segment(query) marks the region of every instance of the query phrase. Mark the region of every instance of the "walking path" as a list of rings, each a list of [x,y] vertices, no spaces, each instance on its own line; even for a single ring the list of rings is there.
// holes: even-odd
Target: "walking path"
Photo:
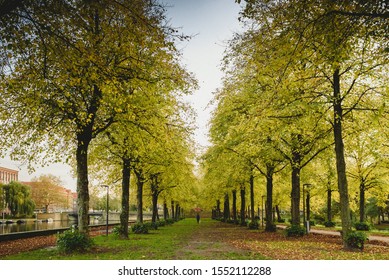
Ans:
[[[333,230],[317,229],[310,229],[310,233],[325,235],[334,236],[340,236],[340,232],[338,231]],[[384,242],[388,244],[389,246],[389,236],[384,236],[376,235],[369,233],[367,233],[369,241],[373,241]],[[287,227],[284,225],[277,225],[277,228],[284,229]]]
[[[389,237],[371,236],[365,246],[364,251],[347,251],[343,249],[343,244],[340,238],[340,233],[335,231],[318,230],[314,229],[311,233],[300,238],[287,238],[280,229],[276,232],[267,232],[255,230],[248,230],[248,228],[215,221],[207,221],[195,228],[191,237],[189,238],[177,248],[175,259],[249,259],[296,260],[326,260],[381,259],[389,260]],[[281,229],[287,226],[280,226]]]

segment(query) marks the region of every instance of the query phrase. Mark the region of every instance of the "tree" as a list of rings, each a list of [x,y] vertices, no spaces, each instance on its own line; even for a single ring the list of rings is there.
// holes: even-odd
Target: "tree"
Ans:
[[[66,1],[60,2],[42,1],[18,10],[20,20],[17,26],[5,27],[16,31],[15,36],[7,38],[5,45],[12,49],[11,68],[3,73],[1,79],[2,103],[2,118],[7,125],[2,126],[3,145],[15,138],[12,156],[36,160],[39,154],[48,149],[55,159],[63,158],[63,151],[72,151],[77,165],[77,184],[79,223],[79,230],[87,233],[89,202],[88,181],[88,149],[92,140],[127,113],[139,109],[139,104],[132,102],[144,93],[139,89],[151,83],[163,83],[169,86],[169,82],[175,77],[185,76],[183,69],[177,66],[176,51],[173,42],[178,36],[174,28],[167,27],[163,8],[154,1],[123,1]],[[21,133],[13,135],[16,126]]]
[[[365,110],[379,111],[380,106],[372,106],[371,100],[382,98],[384,90],[383,75],[387,58],[384,41],[383,25],[376,25],[371,21],[366,21],[361,17],[349,18],[333,12],[337,10],[347,10],[354,5],[351,0],[339,3],[333,1],[305,2],[289,0],[291,1],[249,1],[241,14],[259,27],[269,28],[282,38],[287,39],[290,49],[285,49],[283,58],[287,63],[287,70],[293,69],[292,74],[301,81],[308,81],[315,86],[306,91],[311,100],[318,100],[322,105],[327,104],[332,111],[332,128],[334,140],[338,181],[338,187],[340,195],[343,237],[345,238],[351,229],[349,198],[349,191],[346,172],[344,142],[345,126],[349,124],[346,119],[353,113]],[[329,112],[326,108],[323,112]],[[304,67],[294,67],[300,65]]]
[[[62,184],[60,178],[52,175],[42,175],[37,178],[33,178],[32,182],[27,183],[31,188],[31,196],[35,203],[36,207],[41,208],[47,213],[49,212],[49,208],[54,207],[65,209],[72,207],[72,201],[70,198],[71,193],[65,189],[61,186]]]
[[[9,184],[1,186],[5,193],[5,201],[7,206],[11,213],[11,215],[15,217],[20,216],[25,216],[32,215],[35,207],[35,205],[31,197],[30,187],[17,182],[10,182]]]

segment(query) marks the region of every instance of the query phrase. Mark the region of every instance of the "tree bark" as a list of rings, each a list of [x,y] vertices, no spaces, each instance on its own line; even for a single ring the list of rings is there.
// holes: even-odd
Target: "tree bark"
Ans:
[[[327,191],[327,221],[331,222],[332,220],[332,192],[331,188],[328,188]]]
[[[235,190],[233,190],[232,193],[232,219],[235,221],[233,222],[237,221],[237,209],[236,204],[237,194],[236,196],[237,191]]]
[[[175,219],[175,204],[174,200],[171,200],[171,218],[174,219]]]
[[[83,137],[83,135],[78,136],[76,155],[77,169],[77,195],[78,217],[78,227],[80,232],[87,234],[89,233],[89,219],[88,215],[89,209],[89,193],[88,168],[88,147],[92,137]]]
[[[152,222],[155,223],[158,219],[158,198],[159,192],[157,191],[153,191],[152,196]]]
[[[217,218],[220,218],[220,212],[221,214],[220,205],[220,201],[219,198],[216,202],[216,214]]]
[[[291,202],[291,223],[294,225],[300,225],[300,168],[297,166],[292,166],[292,181]]]
[[[272,199],[273,189],[273,179],[274,169],[275,168],[270,165],[267,166],[266,181],[266,192],[267,190],[266,197],[266,209],[273,209]],[[272,211],[266,211],[266,222],[265,231],[270,232],[274,232],[276,229],[274,224],[273,215]]]
[[[250,176],[250,205],[251,203],[250,210],[250,217],[252,222],[254,222],[255,218],[255,212],[254,214],[255,209],[254,200],[254,177],[252,173]]]
[[[230,214],[229,199],[228,193],[226,193],[225,196],[224,203],[223,216],[225,221],[226,221],[230,218]]]
[[[333,127],[335,147],[336,160],[336,164],[338,179],[338,188],[340,196],[340,204],[342,227],[343,244],[345,248],[348,248],[346,238],[351,229],[350,211],[349,202],[348,185],[346,173],[346,166],[344,152],[343,134],[342,127],[343,115],[342,100],[340,92],[340,70],[336,69],[333,74],[333,94],[334,122]]]
[[[244,225],[245,223],[245,206],[246,208],[245,203],[246,205],[245,200],[245,188],[243,187],[242,186],[240,191],[241,201],[241,214],[240,212],[241,220],[241,225]]]
[[[144,180],[143,175],[141,170],[135,171],[135,173],[137,179],[137,222],[139,223],[143,223],[143,190]]]
[[[301,167],[302,155],[301,148],[303,140],[303,136],[300,134],[292,134],[292,159],[291,163],[292,167],[292,180],[291,203],[291,217],[293,225],[300,225],[300,193],[301,195],[300,186],[300,179]]]
[[[178,222],[180,215],[180,206],[177,202],[176,204],[175,217],[176,222],[177,220]]]
[[[164,209],[164,213],[163,211],[164,215],[164,220],[166,221],[167,220],[169,216],[167,204],[165,199],[163,207]]]
[[[365,186],[363,182],[360,185],[360,193],[359,206],[360,222],[365,222]]]
[[[121,205],[122,207],[120,217],[121,228],[120,233],[120,238],[124,239],[128,239],[128,234],[129,234],[128,230],[129,222],[129,198],[130,182],[131,164],[131,160],[127,158],[123,158],[122,167],[122,198]]]
[[[306,206],[307,210],[305,211],[307,211],[306,216],[307,214],[306,218],[307,216],[307,221],[310,221],[310,193],[308,190],[306,198]]]
[[[278,204],[277,206],[276,204],[275,208],[277,216],[277,221],[280,222],[282,221],[282,218],[280,212]]]

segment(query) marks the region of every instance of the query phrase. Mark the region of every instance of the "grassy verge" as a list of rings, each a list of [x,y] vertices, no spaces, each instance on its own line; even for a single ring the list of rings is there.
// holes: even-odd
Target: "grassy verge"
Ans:
[[[149,234],[137,234],[131,233],[128,240],[120,240],[111,234],[108,236],[100,236],[94,237],[95,246],[89,251],[85,253],[59,254],[55,247],[48,248],[7,256],[6,259],[19,260],[65,260],[96,260],[100,259],[109,260],[118,259],[122,260],[127,259],[173,259],[177,247],[179,243],[190,237],[192,232],[192,228],[195,224],[193,220],[189,219],[180,221],[172,225],[161,227],[157,230],[150,231]]]

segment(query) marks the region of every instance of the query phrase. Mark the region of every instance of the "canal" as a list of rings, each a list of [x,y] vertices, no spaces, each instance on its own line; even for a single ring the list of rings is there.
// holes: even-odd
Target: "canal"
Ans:
[[[37,221],[32,219],[30,220],[24,220],[21,223],[20,220],[14,220],[11,224],[10,220],[6,221],[0,221],[1,225],[0,226],[0,234],[6,234],[19,232],[23,232],[40,230],[57,229],[70,227],[76,223],[75,221],[68,221],[70,220],[62,221],[53,221],[49,220],[43,221],[41,220]],[[99,225],[99,224],[103,225],[106,223],[103,220],[91,219],[91,224],[94,225]],[[19,223],[16,222],[19,221]]]

